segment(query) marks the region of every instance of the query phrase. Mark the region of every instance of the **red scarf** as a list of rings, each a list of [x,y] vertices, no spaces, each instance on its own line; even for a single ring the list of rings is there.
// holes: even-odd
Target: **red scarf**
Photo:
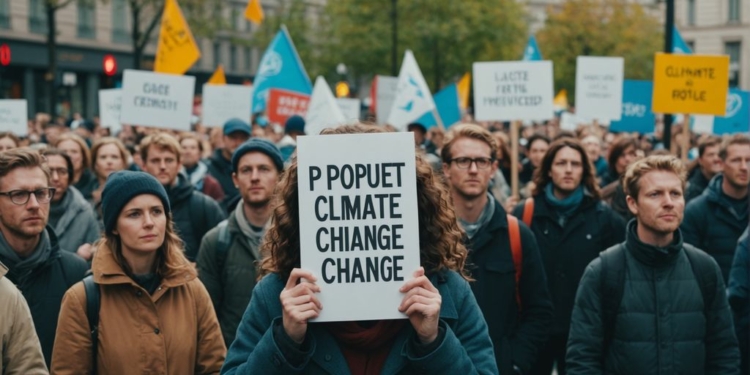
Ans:
[[[397,335],[406,324],[406,320],[383,320],[382,321],[370,322],[339,322],[326,324],[326,328],[336,339],[353,375],[375,375],[380,374]]]

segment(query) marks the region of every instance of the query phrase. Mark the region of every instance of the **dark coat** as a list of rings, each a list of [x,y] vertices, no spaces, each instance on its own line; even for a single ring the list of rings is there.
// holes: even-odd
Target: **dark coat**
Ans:
[[[748,253],[748,230],[746,229],[738,242],[736,251],[729,278],[728,290],[727,291],[729,303],[733,311],[735,319],[735,328],[738,338],[742,361],[741,373],[745,375],[750,374],[750,335],[750,256]]]
[[[553,316],[553,309],[549,294],[543,265],[534,235],[526,225],[519,221],[522,245],[523,265],[519,290],[522,307],[519,319],[519,307],[516,301],[515,269],[512,256],[506,211],[495,201],[495,212],[489,223],[478,231],[468,244],[470,250],[467,262],[472,277],[476,280],[471,286],[487,323],[494,347],[498,367],[501,374],[510,374],[514,365],[525,372],[529,371],[536,358],[537,352],[547,339]]]
[[[83,196],[88,201],[92,200],[92,192],[98,188],[98,183],[97,179],[95,175],[92,171],[88,169],[84,169],[78,182],[73,185]]]
[[[724,283],[727,283],[732,262],[739,237],[748,226],[748,214],[736,213],[721,188],[724,175],[717,175],[711,181],[708,187],[701,196],[695,199],[687,205],[681,227],[685,242],[705,251],[716,260],[722,271]]]
[[[194,262],[197,255],[202,238],[208,231],[225,219],[225,215],[218,203],[209,197],[195,190],[183,174],[178,174],[178,181],[176,186],[166,187],[173,216],[174,225],[185,245],[185,255],[189,260]]]
[[[240,194],[232,179],[233,170],[231,161],[224,158],[223,153],[223,149],[216,149],[208,161],[208,173],[218,181],[224,193],[224,202],[230,201],[236,196]]]
[[[625,240],[625,221],[602,202],[586,195],[579,207],[567,221],[564,226],[560,225],[557,214],[543,193],[534,197],[534,212],[531,229],[536,237],[542,259],[544,263],[548,286],[555,310],[555,320],[551,330],[551,335],[567,335],[569,329],[572,310],[580,279],[589,263],[598,257],[601,251]],[[513,214],[520,219],[523,217],[524,205],[518,204]]]
[[[46,230],[49,235],[51,250],[49,257],[29,273],[25,275],[19,275],[11,268],[5,277],[17,285],[23,294],[29,306],[47,366],[49,367],[51,359],[62,299],[68,288],[82,280],[88,269],[86,261],[71,252],[64,251],[59,248],[57,238],[53,230],[47,226]],[[11,262],[0,254],[0,262],[9,266]]]
[[[497,374],[487,329],[467,282],[455,272],[450,271],[431,276],[430,280],[438,290],[442,298],[439,326],[445,333],[440,344],[435,350],[424,356],[416,356],[413,344],[416,340],[414,329],[408,322],[397,335],[380,373],[388,374]],[[275,332],[282,323],[282,308],[279,296],[287,282],[275,274],[270,274],[262,279],[255,288],[250,302],[237,332],[237,337],[229,349],[221,374],[231,375],[272,374],[349,374],[350,370],[339,345],[324,324],[309,324],[305,341],[310,343],[309,349],[301,354],[301,364],[293,366],[286,356]]]
[[[710,256],[702,256],[703,261],[712,263],[716,273],[717,284],[713,304],[708,310],[709,316],[705,316],[702,293],[684,249],[679,230],[675,232],[675,241],[664,249],[642,243],[637,237],[635,220],[628,224],[627,241],[621,246],[625,246],[624,290],[611,335],[612,339],[605,352],[605,328],[602,322],[602,303],[601,258],[595,259],[586,269],[577,294],[572,319],[566,360],[568,375],[595,374],[662,374],[715,374],[730,375],[738,373],[739,353],[731,316],[718,266]]]
[[[706,178],[699,166],[690,177],[687,183],[687,186],[684,194],[686,203],[687,203],[700,196],[709,184],[709,179]]]

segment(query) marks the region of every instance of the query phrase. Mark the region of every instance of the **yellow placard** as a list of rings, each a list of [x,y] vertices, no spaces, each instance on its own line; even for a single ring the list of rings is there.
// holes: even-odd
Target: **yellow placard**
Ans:
[[[680,114],[700,114],[720,116],[725,116],[728,85],[729,56],[724,55],[720,56],[673,54],[657,53],[655,57],[652,111],[657,113]]]
[[[200,52],[187,23],[184,18],[176,0],[167,0],[165,4],[155,62],[154,71],[159,73],[184,74],[200,57]]]
[[[212,85],[225,85],[226,83],[226,79],[223,67],[220,63],[217,68],[207,82],[207,84]]]

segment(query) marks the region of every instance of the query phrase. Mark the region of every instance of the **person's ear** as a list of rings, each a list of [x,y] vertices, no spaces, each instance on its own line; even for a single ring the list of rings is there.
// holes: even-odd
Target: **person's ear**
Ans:
[[[629,210],[634,216],[638,216],[638,209],[637,202],[634,198],[627,194],[626,198],[626,202]]]

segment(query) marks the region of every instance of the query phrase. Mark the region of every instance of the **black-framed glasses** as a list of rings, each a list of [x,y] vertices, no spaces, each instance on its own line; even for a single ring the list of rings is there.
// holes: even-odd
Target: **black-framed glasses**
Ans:
[[[57,176],[65,177],[69,175],[69,172],[67,168],[49,168],[50,172],[50,175],[52,175],[56,173],[59,175]]]
[[[463,169],[469,169],[472,163],[475,163],[478,169],[485,169],[489,168],[492,164],[494,160],[493,158],[477,158],[461,157],[457,157],[459,158],[454,158],[449,161],[455,164],[458,168]]]
[[[0,192],[0,195],[8,196],[10,198],[11,202],[17,205],[23,205],[27,204],[30,198],[33,193],[36,199],[40,203],[46,203],[50,202],[54,195],[56,189],[52,188],[43,188],[32,191],[22,190],[15,190],[7,192]]]

